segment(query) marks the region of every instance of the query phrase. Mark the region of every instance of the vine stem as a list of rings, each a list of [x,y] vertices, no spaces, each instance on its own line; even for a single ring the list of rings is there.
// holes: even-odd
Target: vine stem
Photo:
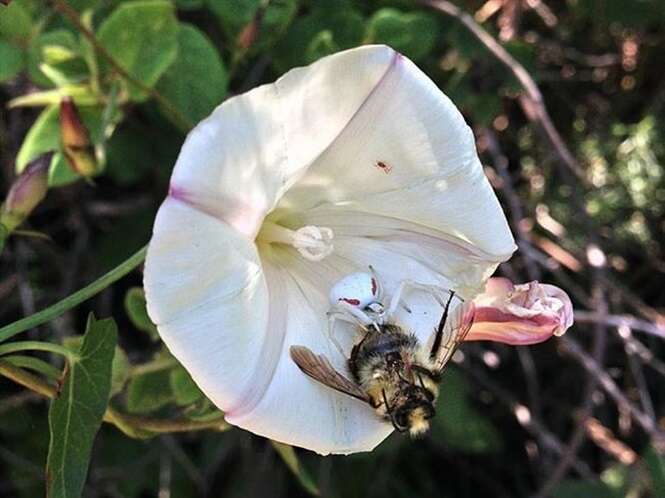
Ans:
[[[126,260],[92,283],[58,302],[41,311],[5,326],[0,329],[0,342],[4,341],[22,332],[30,329],[47,322],[61,315],[70,309],[89,299],[103,290],[107,287],[127,274],[138,266],[144,261],[147,250],[147,244]]]
[[[109,406],[104,415],[103,420],[114,425],[125,434],[134,438],[144,438],[152,436],[156,433],[172,433],[211,429],[212,430],[223,431],[231,428],[222,415],[212,420],[202,421],[183,419],[162,419],[124,414]],[[40,378],[4,360],[0,360],[0,375],[9,379],[48,399],[54,399],[57,395],[57,388]]]
[[[12,353],[29,350],[50,352],[64,356],[68,361],[73,362],[79,359],[77,354],[71,350],[58,344],[36,341],[18,341],[0,345],[0,356]]]

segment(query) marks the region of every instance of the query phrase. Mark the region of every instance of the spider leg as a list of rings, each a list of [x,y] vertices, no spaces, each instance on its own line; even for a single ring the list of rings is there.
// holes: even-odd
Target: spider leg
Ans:
[[[437,285],[419,283],[409,279],[401,281],[392,297],[389,305],[386,311],[386,315],[390,316],[395,312],[400,304],[404,305],[403,300],[403,294],[409,290],[419,290],[429,294],[443,307],[445,307],[446,303],[442,297],[443,294],[453,294],[455,292]]]

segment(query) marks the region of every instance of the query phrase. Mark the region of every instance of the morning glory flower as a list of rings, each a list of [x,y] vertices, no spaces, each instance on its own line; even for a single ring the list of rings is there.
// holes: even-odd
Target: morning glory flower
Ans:
[[[299,344],[326,356],[339,371],[346,371],[346,359],[329,340],[327,315],[329,289],[343,276],[374,267],[387,296],[405,279],[452,289],[467,300],[481,294],[499,263],[509,258],[516,248],[504,215],[477,156],[473,134],[452,102],[410,61],[387,46],[365,46],[326,57],[305,68],[293,69],[275,82],[227,100],[189,134],[174,168],[168,195],[157,215],[145,265],[145,288],[149,313],[166,345],[211,400],[225,413],[228,422],[263,436],[323,453],[348,453],[371,450],[392,432],[392,425],[378,419],[369,406],[312,381],[289,358],[289,347]],[[415,290],[405,296],[410,313],[400,309],[395,318],[426,343],[441,315],[441,307],[432,296]],[[356,338],[353,326],[340,326],[335,338],[348,352]],[[504,326],[500,335],[511,334]]]

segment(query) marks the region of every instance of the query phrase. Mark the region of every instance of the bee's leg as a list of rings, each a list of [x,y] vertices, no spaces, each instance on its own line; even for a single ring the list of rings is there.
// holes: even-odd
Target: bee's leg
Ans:
[[[385,389],[382,389],[382,395],[384,402],[385,410],[387,415],[390,419],[393,426],[397,431],[401,433],[405,432],[407,428],[400,426],[397,422],[394,415],[393,410],[390,406],[386,394]]]
[[[436,356],[441,345],[444,329],[448,318],[450,305],[452,300],[455,295],[455,291],[450,291],[450,296],[444,306],[444,310],[441,318],[437,327],[434,339],[430,353],[430,358],[434,358]]]

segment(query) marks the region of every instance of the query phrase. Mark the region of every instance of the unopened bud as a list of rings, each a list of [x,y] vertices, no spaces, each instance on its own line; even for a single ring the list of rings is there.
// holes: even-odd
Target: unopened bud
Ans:
[[[61,100],[60,111],[60,121],[61,135],[64,154],[73,170],[85,177],[92,177],[98,170],[98,166],[93,145],[92,145],[88,131],[82,121],[78,112],[76,105],[71,97],[65,97]]]
[[[248,50],[255,42],[258,37],[259,31],[259,24],[257,20],[258,19],[254,19],[246,25],[239,34],[237,38],[236,42],[239,47],[244,50]]]
[[[246,25],[244,27],[237,37],[236,42],[238,47],[245,51],[252,47],[257,40],[259,36],[264,15],[265,15],[265,6],[259,8],[251,21]]]
[[[4,228],[6,234],[12,231],[27,218],[34,209],[45,197],[48,189],[48,171],[51,161],[52,153],[48,153],[41,156],[29,164],[14,182],[10,189],[5,201],[0,210],[0,223]]]

